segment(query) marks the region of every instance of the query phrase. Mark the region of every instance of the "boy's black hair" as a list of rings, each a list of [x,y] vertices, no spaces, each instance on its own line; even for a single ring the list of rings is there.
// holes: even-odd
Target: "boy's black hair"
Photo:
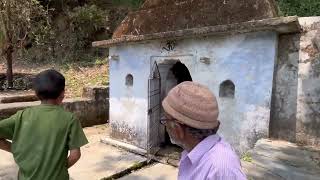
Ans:
[[[37,75],[36,76],[33,82],[33,86],[37,96],[41,100],[57,99],[65,89],[65,79],[63,75],[57,71],[52,69],[48,70],[46,70],[42,72]]]

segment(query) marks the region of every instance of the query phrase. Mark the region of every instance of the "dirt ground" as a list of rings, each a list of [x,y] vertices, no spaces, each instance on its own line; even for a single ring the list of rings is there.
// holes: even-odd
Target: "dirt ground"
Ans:
[[[109,79],[109,71],[108,65],[106,60],[103,64],[99,64],[90,66],[86,66],[79,64],[57,64],[52,62],[42,63],[41,64],[24,62],[19,60],[18,62],[14,62],[13,67],[13,73],[22,73],[35,74],[40,72],[44,70],[53,68],[61,72],[65,76],[66,80],[66,97],[70,98],[71,97],[80,97],[82,93],[83,87],[89,86],[104,85],[108,85]],[[0,73],[5,73],[7,69],[6,66],[6,62],[2,59],[0,59]]]

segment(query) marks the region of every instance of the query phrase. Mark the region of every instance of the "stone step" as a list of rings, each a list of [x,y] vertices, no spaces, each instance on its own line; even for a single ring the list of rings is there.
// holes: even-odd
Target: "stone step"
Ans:
[[[37,96],[34,94],[18,94],[16,95],[12,95],[0,96],[0,103],[8,103],[25,102],[30,102],[37,101],[39,100]]]
[[[276,159],[288,165],[304,169],[310,169],[315,171],[319,169],[315,168],[318,165],[313,161],[311,157],[312,157],[313,153],[309,151],[301,149],[301,148],[291,143],[276,141],[272,143],[268,142],[264,141],[258,141],[258,142],[253,150],[249,151],[250,154],[256,156],[263,156],[272,159]],[[287,146],[284,145],[287,144]]]
[[[319,180],[320,175],[319,170],[312,169],[308,169],[300,166],[298,167],[293,166],[280,160],[258,155],[254,155],[252,156],[253,160],[252,163],[256,165],[264,168],[268,170],[274,174],[283,177],[284,179],[293,180]]]
[[[248,180],[285,180],[284,178],[278,175],[274,174],[270,170],[260,166],[256,165],[256,164],[243,161],[240,163],[242,164],[242,168],[247,177]]]
[[[266,139],[260,139],[255,145],[254,149],[257,150],[261,149],[265,149],[273,151],[281,151],[284,149],[286,150],[286,154],[292,155],[301,154],[301,150],[303,150],[297,145],[296,144],[285,141],[272,140]]]
[[[252,161],[250,162],[243,162],[244,169],[248,176],[254,179],[274,179],[279,180],[283,179],[290,180],[319,180],[320,174],[320,168],[311,158],[314,152],[305,150],[295,144],[287,142],[281,141],[274,141],[266,139],[262,139],[257,142],[253,150],[249,151]]]
[[[169,165],[159,163],[154,165],[153,165],[140,170],[121,178],[119,179],[122,180],[172,180],[177,179],[178,175],[178,169]]]

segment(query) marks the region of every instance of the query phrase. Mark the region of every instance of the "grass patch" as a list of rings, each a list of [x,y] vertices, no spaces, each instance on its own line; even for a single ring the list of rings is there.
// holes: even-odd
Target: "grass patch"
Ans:
[[[250,153],[247,152],[243,154],[241,158],[241,160],[248,162],[252,162],[253,159],[252,158]]]
[[[14,62],[14,72],[33,74],[36,74],[44,70],[49,69],[56,69],[64,75],[66,79],[66,97],[69,98],[81,97],[82,93],[84,87],[89,86],[105,86],[109,84],[109,67],[107,58],[92,57],[81,61],[72,62],[64,61],[65,62],[58,61],[48,60],[41,62],[33,62],[27,58],[26,60],[18,59]],[[6,63],[5,59],[0,58],[0,68],[1,72],[5,73],[6,67]]]
[[[66,69],[62,70],[62,72],[64,75],[66,79],[66,93],[67,97],[81,97],[83,88],[87,86],[99,86],[103,85],[104,86],[108,85],[109,80],[108,69],[108,65],[103,64],[105,65],[97,65],[93,67],[80,67],[76,66],[74,67],[72,66]]]

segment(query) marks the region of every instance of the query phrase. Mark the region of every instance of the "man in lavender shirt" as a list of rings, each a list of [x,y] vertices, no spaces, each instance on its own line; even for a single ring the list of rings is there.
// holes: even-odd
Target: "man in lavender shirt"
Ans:
[[[171,140],[175,144],[181,146],[184,150],[181,158],[179,167],[178,180],[243,180],[247,179],[241,168],[240,160],[230,145],[217,134],[220,123],[217,118],[219,113],[218,105],[215,97],[208,88],[197,83],[187,81],[180,84],[174,88],[169,92],[167,97],[163,100],[162,104],[165,111],[165,117],[161,119],[161,123],[165,125]]]

